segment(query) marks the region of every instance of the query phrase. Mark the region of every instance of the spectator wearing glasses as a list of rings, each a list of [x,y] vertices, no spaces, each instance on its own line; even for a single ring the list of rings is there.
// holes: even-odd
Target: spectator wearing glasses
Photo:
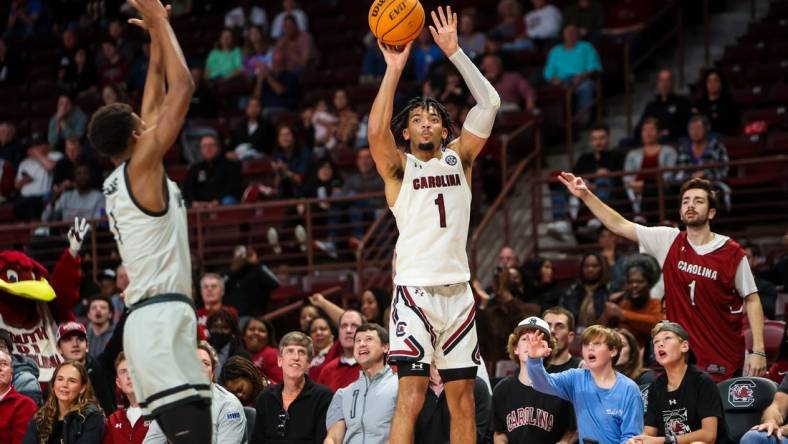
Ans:
[[[283,382],[267,387],[257,399],[255,427],[251,442],[257,444],[314,443],[322,443],[326,436],[326,413],[334,394],[326,387],[312,382],[306,375],[313,352],[312,340],[302,332],[290,332],[283,337],[279,344],[278,364],[283,373]]]

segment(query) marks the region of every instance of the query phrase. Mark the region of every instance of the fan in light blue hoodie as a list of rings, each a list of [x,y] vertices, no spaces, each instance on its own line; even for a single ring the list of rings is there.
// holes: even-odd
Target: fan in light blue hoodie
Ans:
[[[613,330],[600,326],[593,326],[586,329],[581,336],[583,344],[583,356],[587,369],[572,369],[556,374],[548,374],[543,365],[543,358],[549,354],[550,350],[540,334],[533,334],[527,367],[533,388],[541,392],[557,396],[573,403],[576,414],[580,443],[624,444],[628,439],[641,434],[644,424],[643,403],[638,386],[630,379],[613,369],[613,362],[621,347],[620,340]]]

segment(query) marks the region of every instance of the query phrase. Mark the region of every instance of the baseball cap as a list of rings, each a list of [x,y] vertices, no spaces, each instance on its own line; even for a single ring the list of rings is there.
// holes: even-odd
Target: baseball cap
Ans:
[[[32,147],[42,145],[48,143],[48,141],[44,134],[40,132],[34,132],[31,136],[29,140],[31,148]]]
[[[531,316],[521,321],[517,326],[514,331],[514,335],[518,335],[525,329],[533,329],[540,330],[544,335],[546,339],[550,339],[551,335],[551,331],[548,323],[542,319],[535,316]]]
[[[678,323],[666,320],[663,320],[655,325],[651,332],[652,339],[658,334],[662,332],[672,332],[679,336],[682,340],[688,340],[689,338],[688,332]]]
[[[104,279],[115,280],[116,278],[116,273],[114,270],[107,268],[109,269],[105,269],[98,275],[99,279]]]
[[[57,344],[64,338],[72,334],[80,334],[86,337],[87,335],[85,326],[78,322],[72,321],[61,324],[59,327],[57,335]]]

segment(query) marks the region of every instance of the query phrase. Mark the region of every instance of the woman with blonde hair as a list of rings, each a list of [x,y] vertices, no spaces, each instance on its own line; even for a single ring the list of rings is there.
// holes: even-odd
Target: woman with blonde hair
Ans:
[[[69,444],[90,444],[102,442],[105,429],[105,420],[104,415],[96,399],[85,367],[77,361],[67,361],[60,364],[55,370],[50,383],[51,393],[47,399],[31,421],[26,434],[23,440],[23,444],[46,444],[50,443]]]

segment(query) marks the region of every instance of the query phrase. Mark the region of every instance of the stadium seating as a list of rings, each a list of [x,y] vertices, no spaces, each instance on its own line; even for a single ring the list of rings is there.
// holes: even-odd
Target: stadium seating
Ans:
[[[777,390],[777,384],[768,379],[755,377],[739,377],[723,381],[718,384],[718,388],[722,403],[729,440],[735,443],[739,442],[742,435],[755,425],[759,424],[763,410],[770,405]]]

